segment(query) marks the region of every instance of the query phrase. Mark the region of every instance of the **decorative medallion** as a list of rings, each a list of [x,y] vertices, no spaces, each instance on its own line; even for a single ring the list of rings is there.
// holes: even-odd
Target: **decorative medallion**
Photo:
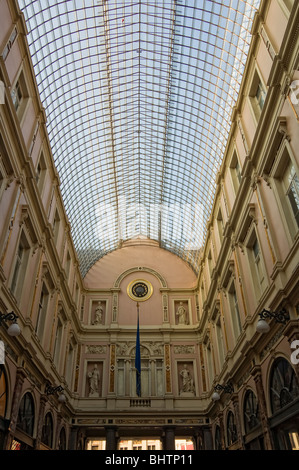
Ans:
[[[153,292],[153,288],[150,282],[140,279],[139,280],[135,280],[130,283],[127,288],[127,293],[129,297],[133,300],[138,301],[143,301],[148,300],[151,296]]]

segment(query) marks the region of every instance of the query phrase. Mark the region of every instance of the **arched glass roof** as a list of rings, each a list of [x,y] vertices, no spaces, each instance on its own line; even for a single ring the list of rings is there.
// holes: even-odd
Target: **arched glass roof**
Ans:
[[[55,162],[61,181],[61,190],[83,276],[99,258],[120,246],[122,242],[140,235],[158,241],[161,246],[184,258],[197,272],[199,261],[199,251],[205,240],[205,228],[214,200],[216,174],[221,164],[229,132],[231,112],[237,97],[251,37],[250,32],[254,15],[261,0],[225,0],[221,1],[199,0],[18,0],[27,22],[29,45],[42,102],[46,110],[49,138]]]

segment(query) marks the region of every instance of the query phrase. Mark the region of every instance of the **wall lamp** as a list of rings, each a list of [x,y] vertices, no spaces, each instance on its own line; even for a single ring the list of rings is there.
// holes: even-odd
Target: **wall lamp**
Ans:
[[[268,323],[265,319],[270,318],[274,318],[277,323],[279,323],[286,324],[290,317],[288,313],[284,308],[280,311],[276,311],[272,312],[266,309],[262,309],[264,310],[260,314],[259,312],[260,319],[259,319],[257,324],[256,331],[260,333],[267,333],[270,329],[270,327]]]
[[[59,395],[58,400],[60,403],[64,403],[66,400],[66,398],[63,392],[64,388],[61,385],[56,387],[53,387],[49,385],[47,385],[45,389],[45,393],[48,395],[53,395],[57,392],[61,392]]]
[[[218,401],[220,398],[220,394],[217,392],[219,391],[223,391],[230,394],[234,392],[233,387],[231,384],[223,385],[217,384],[214,388],[215,391],[214,392],[211,397],[213,401]]]
[[[4,314],[0,313],[0,327],[3,321],[9,321],[13,323],[8,327],[7,332],[10,336],[18,336],[21,332],[19,325],[17,324],[17,320],[18,316],[13,312],[9,312],[11,313]]]

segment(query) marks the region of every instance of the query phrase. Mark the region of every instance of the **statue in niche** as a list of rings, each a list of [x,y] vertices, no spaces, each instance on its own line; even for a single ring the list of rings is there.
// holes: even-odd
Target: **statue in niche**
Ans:
[[[180,392],[180,393],[184,393],[189,392],[194,393],[194,384],[193,379],[188,369],[187,364],[184,364],[184,368],[181,370],[180,375],[182,378],[182,388]]]
[[[178,318],[178,324],[187,324],[187,312],[184,306],[183,307],[183,302],[180,302],[179,306],[177,310],[176,315]]]
[[[95,364],[93,370],[93,371],[88,373],[89,383],[89,397],[99,397],[99,393],[98,388],[100,373],[98,369],[97,364]]]
[[[103,318],[103,313],[104,313],[101,301],[99,301],[97,307],[95,311],[95,319],[93,324],[102,324]]]

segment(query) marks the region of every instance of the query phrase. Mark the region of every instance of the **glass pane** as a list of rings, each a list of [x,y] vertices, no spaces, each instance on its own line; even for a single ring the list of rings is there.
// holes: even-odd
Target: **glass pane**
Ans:
[[[197,272],[199,265],[199,252],[206,235],[206,225],[214,199],[216,175],[221,165],[230,127],[232,110],[237,98],[251,37],[250,33],[255,12],[261,0],[188,1],[176,0],[134,2],[130,0],[73,0],[66,2],[62,0],[18,0],[27,22],[29,45],[42,102],[47,114],[47,127],[55,162],[61,181],[61,192],[72,229],[73,240],[79,256],[83,277],[96,260],[118,247],[122,241],[141,235],[158,241],[162,247],[182,257]]]

